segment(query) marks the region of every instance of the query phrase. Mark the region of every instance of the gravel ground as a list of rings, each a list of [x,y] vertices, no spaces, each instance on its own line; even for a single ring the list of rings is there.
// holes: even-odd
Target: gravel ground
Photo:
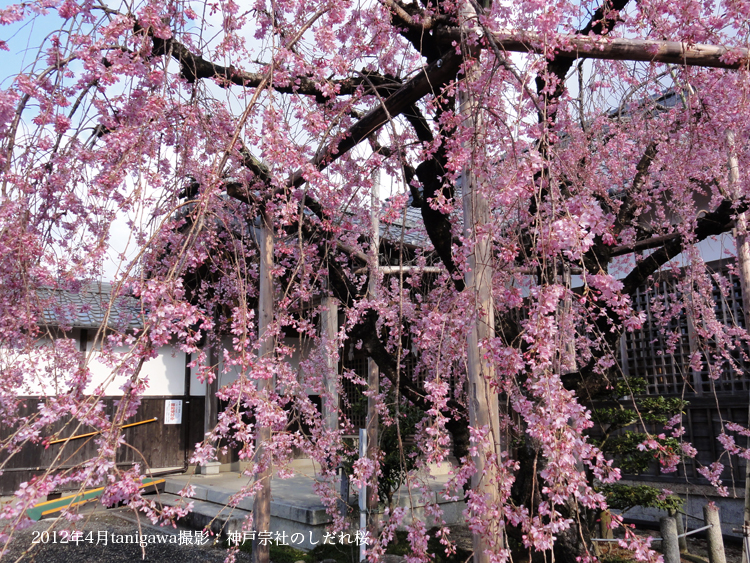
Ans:
[[[107,510],[101,509],[86,513],[84,519],[73,528],[68,522],[45,519],[22,531],[16,533],[8,548],[0,557],[3,562],[76,563],[134,563],[141,561],[156,563],[222,563],[228,554],[226,549],[213,545],[213,538],[200,545],[201,536],[190,530],[155,527],[141,520],[140,537],[145,536],[148,543],[143,549],[135,542],[139,529],[133,513],[126,508]],[[451,526],[451,538],[466,549],[472,550],[471,535],[466,526]],[[688,552],[707,558],[706,540],[695,537],[688,537]],[[741,544],[725,543],[726,563],[741,563]],[[250,555],[238,551],[236,562],[241,563],[250,563]],[[638,530],[639,535],[657,535],[658,531]],[[399,563],[401,557],[392,556],[390,563]],[[42,543],[44,531],[49,534],[47,543]],[[54,531],[57,531],[57,544],[54,540]],[[75,537],[81,538],[76,544]],[[74,531],[80,534],[72,535]]]
[[[742,547],[740,543],[728,542],[726,540],[724,545],[725,551],[725,555],[727,563],[741,563],[742,555]],[[706,559],[708,558],[707,540],[698,538],[693,539],[688,536],[688,551],[690,554],[697,555]]]
[[[0,558],[3,562],[76,563],[135,563],[139,561],[161,563],[224,562],[228,551],[213,545],[213,539],[209,539],[204,546],[196,543],[195,531],[154,527],[141,520],[141,535],[149,543],[143,549],[135,542],[139,529],[132,512],[124,508],[111,510],[100,510],[86,514],[84,519],[73,527],[71,523],[49,519],[41,520],[30,527],[15,534],[7,550]],[[237,563],[249,563],[250,555],[243,553],[237,553]],[[47,544],[40,541],[47,538],[42,532],[49,532]],[[57,543],[53,543],[56,531]],[[75,538],[81,538],[76,544]]]

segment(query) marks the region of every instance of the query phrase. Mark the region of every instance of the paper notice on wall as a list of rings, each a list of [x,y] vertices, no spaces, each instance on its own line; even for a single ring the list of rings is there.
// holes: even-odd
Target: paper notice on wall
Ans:
[[[182,420],[182,400],[165,400],[165,411],[164,424],[170,425],[173,424],[181,424]]]

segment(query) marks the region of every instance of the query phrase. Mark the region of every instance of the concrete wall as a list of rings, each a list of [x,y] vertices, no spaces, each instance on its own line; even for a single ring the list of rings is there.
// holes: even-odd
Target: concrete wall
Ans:
[[[744,489],[736,489],[733,495],[730,489],[730,497],[719,497],[711,486],[693,485],[667,485],[655,482],[639,482],[621,481],[628,484],[645,484],[660,488],[668,488],[685,500],[683,510],[689,517],[683,517],[686,527],[686,531],[703,527],[703,506],[713,501],[718,508],[722,527],[722,533],[726,536],[740,539],[743,534],[731,531],[735,529],[740,529],[743,524],[744,498]],[[660,518],[668,515],[665,511],[652,508],[635,507],[624,514],[626,520],[650,522],[658,527]],[[620,512],[612,510],[615,514]]]

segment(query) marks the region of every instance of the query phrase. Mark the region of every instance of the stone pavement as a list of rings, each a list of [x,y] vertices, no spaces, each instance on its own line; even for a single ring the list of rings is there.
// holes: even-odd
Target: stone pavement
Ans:
[[[177,494],[189,484],[196,492],[190,500],[194,503],[193,512],[180,523],[198,530],[208,525],[214,533],[228,534],[241,531],[245,520],[252,512],[253,496],[240,499],[240,492],[249,488],[252,483],[251,478],[236,472],[229,472],[216,475],[183,475],[167,477],[164,493],[159,496],[162,503],[172,505],[185,502]],[[291,463],[296,475],[285,479],[275,475],[272,479],[271,532],[285,532],[289,537],[293,534],[301,534],[305,541],[293,546],[303,549],[312,549],[324,536],[327,526],[332,520],[313,488],[314,482],[320,478],[311,460],[296,460]],[[429,482],[430,500],[439,504],[444,513],[442,522],[449,525],[463,523],[462,511],[465,507],[463,500],[447,501],[439,494],[449,477],[450,465],[444,467],[434,468]],[[412,510],[408,511],[405,523],[425,518],[425,503],[415,488],[410,496],[403,488],[393,496],[396,505],[406,507],[413,503]],[[358,512],[355,505],[349,507],[349,515],[352,522],[358,522]],[[328,485],[338,494],[340,485],[338,480]]]

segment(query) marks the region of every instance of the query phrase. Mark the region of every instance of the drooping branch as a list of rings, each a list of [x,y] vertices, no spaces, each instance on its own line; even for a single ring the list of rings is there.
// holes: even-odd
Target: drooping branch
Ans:
[[[398,385],[401,395],[418,407],[425,411],[433,409],[434,405],[427,400],[426,393],[407,377],[398,377],[398,369],[395,356],[388,352],[378,335],[377,326],[378,315],[375,311],[370,310],[362,316],[360,323],[350,333],[350,337],[354,340],[362,340],[362,344],[369,357],[375,361],[380,371],[394,386]],[[453,434],[454,452],[455,458],[460,459],[468,454],[469,434],[465,407],[454,399],[449,399],[443,412],[446,417],[446,428]]]
[[[656,271],[683,251],[685,242],[683,235],[677,234],[673,238],[669,239],[661,248],[639,262],[623,281],[624,286],[623,294],[632,294]],[[705,214],[698,219],[694,232],[695,242],[699,242],[711,236],[722,234],[730,230],[733,224],[733,218],[738,213],[744,212],[747,208],[747,203],[735,208],[735,202],[724,200],[715,211]]]

